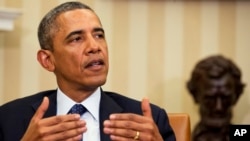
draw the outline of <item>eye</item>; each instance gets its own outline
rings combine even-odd
[[[79,35],[78,37],[73,38],[72,42],[76,42],[82,39]]]
[[[98,32],[94,34],[95,38],[100,39],[104,39],[105,37],[104,33],[102,32]]]
[[[68,41],[69,44],[76,43],[78,43],[82,41],[83,39],[83,37],[81,36],[72,36]]]

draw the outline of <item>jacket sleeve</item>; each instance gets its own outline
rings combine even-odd
[[[165,141],[176,141],[176,138],[173,130],[169,122],[169,119],[165,110],[164,109],[160,109],[160,110],[157,116],[156,117],[156,123],[158,127],[159,131],[161,134],[164,140]]]

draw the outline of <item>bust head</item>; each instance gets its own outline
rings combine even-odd
[[[231,60],[224,57],[220,55],[216,56],[211,56],[202,60],[196,64],[195,68],[192,72],[191,79],[187,82],[187,87],[194,100],[199,106],[199,110],[201,119],[200,124],[207,127],[212,128],[220,128],[229,125],[232,117],[232,108],[236,103],[243,91],[244,85],[241,81],[241,71]]]

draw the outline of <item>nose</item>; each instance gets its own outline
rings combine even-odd
[[[222,102],[221,98],[217,97],[216,100],[216,108],[215,106],[216,110],[216,111],[220,111],[223,110]]]
[[[101,51],[100,46],[100,45],[97,40],[93,37],[89,37],[86,42],[87,42],[86,47],[87,45],[86,50],[86,52],[88,55],[93,54],[99,53]]]

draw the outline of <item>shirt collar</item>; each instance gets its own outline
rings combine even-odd
[[[99,109],[101,93],[100,87],[98,87],[96,91],[91,94],[88,98],[81,102],[82,105],[86,107],[89,113],[93,116],[95,120],[99,121]],[[57,91],[57,115],[63,115],[67,114],[69,110],[76,102],[71,99],[58,88]]]

